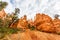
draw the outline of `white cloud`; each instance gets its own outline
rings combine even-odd
[[[20,10],[20,14],[19,17],[21,17],[26,14],[28,16],[28,20],[29,19],[34,17],[36,13],[41,12],[39,13],[44,13],[50,15],[52,18],[54,14],[59,14],[60,12],[60,0],[52,0],[54,1],[50,0],[12,0],[13,1],[13,5],[10,1],[10,0],[2,0],[8,2],[8,5],[6,9],[7,12],[12,12],[16,6],[17,7],[20,8],[21,12]]]
[[[10,0],[1,0],[7,2],[8,4],[6,8],[5,9],[6,12],[9,13],[13,12],[14,8],[12,4],[11,5]]]

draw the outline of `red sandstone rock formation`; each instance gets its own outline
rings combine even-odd
[[[55,29],[56,33],[60,33],[60,19],[54,19],[53,22]]]
[[[36,26],[37,29],[40,30],[47,32],[54,32],[54,28],[53,25],[54,27],[52,20],[52,18],[47,15],[43,14],[38,14],[40,13],[36,14],[35,21],[34,22]]]
[[[23,15],[25,16],[20,19],[19,20],[18,25],[17,23],[17,28],[26,28],[26,27],[28,23],[26,15]]]
[[[6,14],[3,8],[0,12],[0,18],[2,18],[6,17]]]
[[[16,23],[12,24],[12,27],[21,28],[25,29],[25,27],[26,29],[29,23],[31,27],[32,26],[33,26],[37,29],[35,30],[40,30],[46,32],[50,32],[55,33],[56,32],[60,32],[60,19],[54,19],[54,20],[50,17],[47,15],[38,13],[38,15],[37,13],[34,21],[31,20],[27,20],[27,19],[26,15],[18,20],[18,22],[14,22]]]

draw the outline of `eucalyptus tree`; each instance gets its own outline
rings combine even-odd
[[[5,2],[0,1],[0,11],[8,5],[8,4],[9,3]]]

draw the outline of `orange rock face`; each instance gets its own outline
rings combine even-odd
[[[36,14],[35,21],[34,20],[35,25],[38,25],[39,23],[39,25],[45,22],[51,22],[52,20],[49,16],[44,14],[38,14],[40,13]]]
[[[54,19],[53,22],[55,27],[60,27],[60,19]]]
[[[26,20],[26,16],[24,16],[24,17],[20,19],[18,23],[17,28],[26,28],[26,27],[28,23],[27,18]]]
[[[1,12],[0,10],[0,18],[2,18],[6,16],[6,14],[3,8]]]
[[[34,22],[36,26],[37,29],[40,30],[47,32],[54,32],[54,29],[52,20],[48,15],[42,14],[36,14],[35,21]]]
[[[13,23],[12,23],[10,27],[15,28],[26,28],[28,21],[27,23],[26,16],[25,16],[21,18],[20,19]]]
[[[56,32],[59,33],[60,33],[60,19],[54,19],[53,21],[55,29]]]
[[[10,25],[11,28],[17,28],[18,21],[15,22]]]
[[[54,29],[53,24],[46,22],[42,24],[38,26],[37,25],[37,29],[45,32],[56,32],[54,31],[55,27]]]
[[[60,19],[54,19],[54,20],[50,17],[47,15],[38,13],[38,15],[37,13],[34,21],[30,20],[27,20],[26,14],[24,17],[23,17],[19,19],[17,23],[14,23],[14,25],[12,25],[12,27],[15,26],[18,28],[23,28],[23,29],[27,28],[28,24],[30,24],[31,28],[33,26],[37,29],[35,30],[40,30],[46,32],[60,32]]]

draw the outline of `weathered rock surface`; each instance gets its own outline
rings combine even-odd
[[[20,31],[18,34],[16,34],[10,35],[10,39],[13,40],[60,40],[60,35],[49,33],[42,32],[38,31],[34,31],[28,30],[26,31],[21,33]]]

